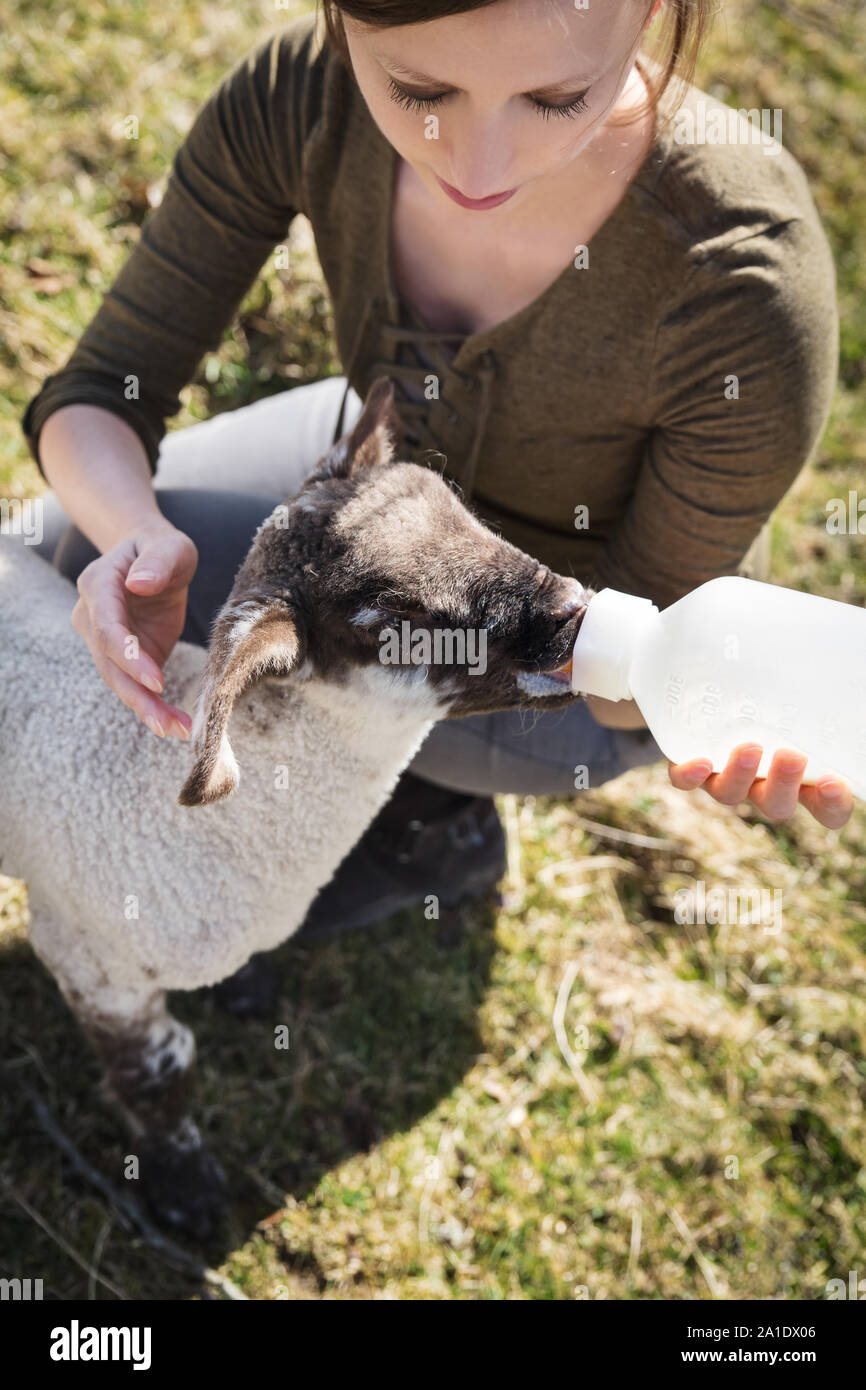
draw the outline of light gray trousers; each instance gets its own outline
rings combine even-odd
[[[166,435],[161,446],[154,483],[160,508],[172,523],[192,538],[199,552],[199,566],[190,588],[185,640],[206,644],[212,618],[229,594],[235,574],[261,521],[294,491],[330,447],[339,423],[341,434],[352,426],[363,404],[341,375],[283,392]],[[636,765],[652,763],[664,756],[648,731],[607,730],[594,719],[584,701],[557,712],[510,711],[438,722],[409,766],[413,773],[439,785],[480,796],[503,793],[571,795],[584,786],[597,786]],[[72,581],[98,553],[71,523],[53,493],[44,494],[43,539],[36,549]]]

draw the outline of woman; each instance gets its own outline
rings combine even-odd
[[[162,666],[178,636],[203,642],[255,528],[351,422],[371,380],[384,370],[395,379],[408,456],[443,466],[484,518],[552,568],[668,604],[712,576],[735,572],[823,433],[836,380],[837,326],[833,262],[801,169],[788,153],[735,118],[722,142],[703,142],[697,133],[735,114],[688,83],[712,0],[666,0],[667,63],[648,64],[638,51],[664,0],[376,0],[324,0],[325,30],[304,16],[242,58],[203,109],[177,155],[166,196],[68,362],[31,402],[23,423],[31,447],[69,522],[53,560],[80,588],[73,621],[108,686],[159,735],[188,736],[190,717],[161,699]],[[358,925],[437,891],[448,900],[502,873],[502,836],[491,798],[496,791],[566,794],[662,756],[633,703],[588,699],[531,727],[506,713],[436,726],[391,800],[315,907],[309,930]],[[332,299],[344,376],[291,391],[166,436],[165,424],[205,350],[215,348],[233,311],[298,210],[309,216]],[[833,777],[802,787],[803,757],[784,750],[756,781],[760,747],[744,744],[718,775],[705,758],[669,768],[677,788],[702,787],[727,805],[749,798],[773,821],[790,817],[799,801],[825,826],[840,827],[852,813],[851,790]]]

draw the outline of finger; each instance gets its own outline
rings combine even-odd
[[[96,644],[113,664],[155,693],[161,692],[164,684],[159,665],[144,649],[139,638],[129,628],[126,604],[117,574],[103,568],[88,575],[87,569],[80,574],[77,584],[81,599],[74,609],[71,618],[72,625],[83,637],[85,625],[88,636],[88,646],[93,650],[91,643]]]
[[[192,722],[186,712],[150,694],[135,680],[108,658],[88,627],[85,609],[84,620],[80,619],[76,628],[88,647],[96,669],[106,685],[159,737],[171,736],[187,740],[190,735]]]
[[[105,684],[116,693],[125,705],[132,710],[157,737],[176,737],[185,741],[190,737],[191,722],[184,712],[154,696],[150,696],[129,676],[106,659],[94,656],[94,661]]]
[[[772,758],[766,778],[755,781],[750,792],[750,799],[771,822],[785,820],[793,814],[798,804],[802,775],[808,760],[806,756],[790,749],[779,749]]]
[[[668,770],[670,780],[675,787],[682,790],[691,790],[703,784],[712,773],[712,762],[706,758],[697,758],[678,764],[670,763]]]
[[[840,779],[828,777],[821,779],[813,785],[801,785],[799,796],[800,803],[824,826],[831,829],[838,829],[849,820],[853,810],[853,794],[847,783]]]
[[[198,557],[196,548],[192,540],[176,532],[144,542],[140,551],[126,575],[125,585],[136,593],[144,595],[156,594],[168,589],[188,585],[196,569]]]
[[[733,749],[723,770],[709,778],[705,788],[711,796],[722,804],[736,805],[747,799],[751,787],[762,755],[762,746],[752,743],[739,745]]]

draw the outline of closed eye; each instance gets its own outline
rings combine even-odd
[[[447,94],[442,93],[429,96],[419,95],[408,91],[398,85],[393,79],[389,78],[389,94],[395,103],[409,110],[430,110],[441,104]]]
[[[427,95],[411,92],[401,86],[389,77],[389,93],[393,101],[407,110],[430,111],[440,106],[451,93],[446,92]],[[571,117],[578,113],[588,109],[587,90],[563,104],[553,104],[531,96],[526,97],[545,120],[555,116]]]
[[[558,105],[547,103],[535,98],[530,98],[537,109],[547,120],[551,115],[571,117],[588,109],[586,98],[587,93],[584,92],[567,103],[562,105]]]
[[[354,626],[361,628],[369,628],[374,626],[387,616],[382,609],[371,606],[360,608],[348,621]]]

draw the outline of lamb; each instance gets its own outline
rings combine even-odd
[[[166,1009],[166,992],[213,985],[293,935],[314,897],[370,823],[436,719],[516,707],[556,708],[573,699],[567,664],[590,593],[575,580],[554,574],[480,523],[438,473],[396,458],[401,435],[389,379],[374,381],[357,424],[318,464],[297,494],[262,523],[212,629],[208,651],[180,641],[165,666],[166,699],[196,711],[191,746],[152,736],[104,685],[68,620],[77,595],[73,586],[19,541],[3,540],[0,552],[0,673],[4,695],[0,717],[0,864],[29,884],[32,947],[51,972],[97,1054],[134,1137],[142,1185],[158,1220],[204,1235],[226,1199],[226,1182],[186,1109],[195,1039]],[[473,629],[486,634],[485,666],[386,664],[383,641],[408,621],[412,633]]]

